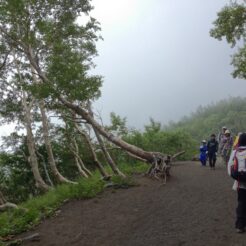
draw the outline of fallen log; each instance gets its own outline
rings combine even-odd
[[[9,208],[16,209],[18,209],[18,206],[15,204],[8,202],[5,203],[0,205],[0,211],[3,211]]]
[[[33,234],[20,239],[22,242],[29,241],[40,241],[40,234],[39,233],[35,233]]]
[[[178,157],[184,154],[185,152],[186,151],[182,151],[180,152],[179,152],[172,156],[171,159],[174,160]]]
[[[162,153],[156,152],[154,153],[157,158],[154,161],[146,174],[148,176],[154,178],[163,182],[163,184],[166,184],[167,178],[168,177],[170,176],[170,171],[172,164],[173,161],[179,156],[185,153],[185,151],[181,151],[173,155],[174,156],[168,155],[164,158],[163,157]]]
[[[5,245],[10,246],[16,246],[20,245],[25,242],[35,242],[40,241],[40,234],[38,233],[34,233],[34,234],[27,236],[23,238],[18,239],[11,241],[10,241]]]

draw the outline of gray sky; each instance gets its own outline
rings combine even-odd
[[[234,80],[231,76],[230,56],[233,52],[225,42],[220,42],[210,37],[209,32],[217,13],[229,0],[121,0],[91,0],[96,9],[91,14],[101,22],[103,40],[97,44],[99,55],[95,60],[97,67],[95,72],[105,77],[102,92],[102,96],[95,106],[101,113],[105,123],[109,123],[109,114],[113,111],[123,117],[127,117],[129,126],[140,128],[149,122],[149,116],[165,124],[172,120],[177,120],[193,111],[200,105],[205,105],[232,96],[244,96],[246,91],[246,82],[241,80]],[[0,135],[6,135],[13,131],[13,125],[0,126]]]
[[[233,51],[226,42],[220,42],[210,37],[209,32],[216,17],[216,13],[230,1],[222,0],[129,0],[92,0],[95,9],[92,15],[101,22],[103,40],[98,43],[99,56],[94,60],[97,65],[96,72],[104,77],[104,84],[102,90],[102,96],[96,104],[96,108],[100,111],[105,122],[109,121],[109,113],[113,111],[120,115],[128,117],[128,125],[140,128],[147,123],[150,117],[167,124],[171,120],[177,120],[193,111],[200,105],[205,105],[232,96],[245,96],[246,82],[242,80],[236,80],[231,77],[232,68],[230,64]]]

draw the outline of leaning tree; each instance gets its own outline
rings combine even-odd
[[[17,53],[21,56],[24,63],[28,64],[33,72],[27,72],[26,76],[32,77],[34,73],[42,83],[38,84],[32,84],[28,89],[36,96],[40,98],[48,98],[55,102],[67,107],[93,127],[96,132],[108,140],[129,153],[136,158],[140,158],[152,163],[160,159],[165,159],[164,155],[160,153],[145,151],[124,141],[118,137],[109,132],[97,122],[89,111],[86,106],[88,101],[92,101],[100,96],[100,88],[102,84],[101,76],[91,75],[90,71],[94,65],[92,61],[93,57],[97,54],[95,42],[100,38],[99,31],[100,30],[99,23],[89,15],[93,7],[88,0],[60,1],[62,0],[13,0],[13,1],[0,1],[0,42],[10,48],[9,53],[5,52],[5,56],[12,56],[13,51]],[[7,65],[2,57],[2,67]]]

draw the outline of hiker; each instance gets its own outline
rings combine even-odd
[[[200,150],[200,154],[199,159],[202,165],[202,166],[206,166],[207,156],[207,149],[206,140],[203,140],[201,143]]]
[[[224,144],[225,133],[227,129],[227,127],[225,126],[223,126],[221,132],[219,133],[218,138],[219,148],[218,152],[220,155],[223,148]]]
[[[210,139],[207,144],[207,150],[209,161],[210,168],[211,170],[215,170],[215,166],[217,153],[218,149],[218,140],[217,142],[215,134],[211,134]]]
[[[239,138],[238,142],[238,146],[232,153],[230,159],[228,163],[228,173],[235,181],[233,186],[233,190],[237,190],[238,196],[237,201],[238,199],[238,205],[236,211],[236,221],[235,226],[238,233],[241,233],[245,231],[246,221],[246,165],[245,167],[246,159],[246,133],[242,133]]]
[[[227,164],[229,160],[231,151],[233,144],[233,139],[229,130],[227,129],[225,132],[224,141],[223,139],[224,144],[223,142],[223,147],[221,151],[221,154],[225,164],[227,165]]]

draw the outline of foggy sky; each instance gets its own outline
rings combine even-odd
[[[97,67],[95,72],[105,77],[102,92],[102,96],[96,104],[96,108],[100,111],[105,122],[109,121],[109,113],[113,111],[122,116],[126,116],[128,120],[128,125],[139,128],[149,122],[149,116],[165,124],[171,120],[175,121],[195,110],[200,105],[206,105],[231,96],[245,96],[246,82],[242,80],[234,80],[231,75],[233,68],[230,64],[233,51],[225,41],[221,42],[209,36],[209,31],[212,27],[212,23],[216,18],[216,13],[230,1],[223,0],[141,0],[92,0],[95,9],[92,15],[101,22],[103,40],[97,44],[99,55],[95,60]]]
[[[210,37],[209,32],[216,17],[216,14],[229,0],[145,0],[91,0],[96,9],[91,13],[101,24],[104,41],[100,41],[97,45],[99,56],[94,60],[98,67],[92,72],[104,76],[104,83],[102,89],[102,96],[96,103],[95,108],[100,112],[105,123],[109,123],[109,115],[112,111],[128,119],[128,126],[135,127],[141,129],[143,125],[148,123],[150,116],[164,124],[171,120],[175,121],[195,110],[200,105],[205,105],[232,96],[245,96],[246,82],[242,80],[236,80],[231,77],[232,68],[230,64],[232,51],[226,42],[220,42]],[[0,135],[6,135],[13,131],[13,125],[0,127]]]

